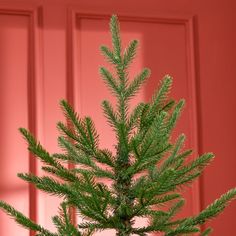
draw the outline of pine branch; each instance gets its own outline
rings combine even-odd
[[[168,129],[169,132],[172,131],[172,130],[176,124],[176,122],[180,115],[183,107],[185,103],[185,102],[182,98],[177,104],[175,107],[173,112],[169,120]]]
[[[159,106],[161,106],[166,99],[171,88],[173,80],[172,79],[169,75],[166,75],[161,82],[161,85],[159,89],[153,97],[152,100],[152,108],[150,112],[150,113]]]
[[[173,236],[177,235],[181,232],[183,232],[186,228],[193,227],[198,226],[196,225],[201,225],[220,214],[230,202],[236,198],[236,188],[230,190],[226,193],[222,195],[219,199],[216,200],[205,209],[197,216],[195,217],[191,217],[183,219],[179,226],[174,230],[170,231],[167,235],[168,236]],[[207,235],[212,231],[208,228],[205,233]]]
[[[92,153],[96,150],[97,145],[99,141],[99,137],[95,129],[95,127],[93,122],[90,117],[86,117],[82,120],[79,118],[77,114],[69,104],[64,100],[61,101],[61,106],[64,112],[66,117],[71,121],[74,126],[75,130],[72,130],[61,122],[58,123],[58,129],[60,130],[70,138],[75,141],[82,145],[86,150],[87,152]],[[76,130],[77,134],[75,132]]]
[[[229,190],[227,193],[223,194],[220,198],[216,200],[205,209],[196,217],[193,218],[189,220],[189,224],[187,221],[182,225],[192,225],[201,224],[205,223],[205,221],[216,217],[219,213],[220,214],[229,203],[236,198],[236,188]]]
[[[60,164],[60,163],[54,160],[50,155],[42,146],[39,142],[38,144],[37,142],[33,136],[30,132],[23,128],[20,128],[19,130],[27,141],[28,143],[28,150],[34,154],[38,157],[39,157],[42,162],[49,165],[53,166],[56,168],[63,168]]]
[[[101,74],[104,81],[113,94],[118,97],[119,96],[121,91],[120,92],[120,87],[116,80],[112,75],[106,68],[102,67],[100,69],[100,74]]]
[[[110,23],[110,27],[112,39],[112,43],[114,51],[114,54],[115,58],[118,62],[119,64],[121,61],[121,44],[120,33],[120,29],[118,19],[116,15],[113,15],[111,18]]]
[[[213,230],[211,228],[207,228],[204,232],[202,232],[201,236],[207,236],[211,234]]]
[[[63,202],[62,204],[61,202],[60,215],[61,216],[55,216],[52,218],[53,222],[58,230],[58,233],[59,231],[60,235],[74,236],[82,236],[82,234],[78,231],[77,227],[76,227],[72,224],[72,220],[69,212],[69,208],[67,207],[65,202]]]
[[[36,176],[32,174],[26,174],[28,173],[22,174],[24,173],[19,173],[17,176],[25,181],[30,182],[28,183],[33,183],[37,188],[49,193],[53,195],[56,195],[60,197],[74,195],[76,195],[76,193],[72,190],[68,184],[62,184],[52,178],[47,176],[39,177]]]
[[[182,146],[184,142],[185,138],[185,137],[183,134],[179,136],[176,142],[175,147],[174,147],[172,152],[170,156],[164,161],[160,168],[160,172],[171,166],[175,163],[177,158],[176,158],[178,153]]]
[[[126,90],[125,96],[129,99],[132,97],[138,92],[141,87],[146,81],[148,79],[150,75],[150,70],[146,68],[144,69],[143,69],[141,73],[137,75]]]
[[[145,104],[143,103],[141,103],[137,105],[132,112],[129,117],[128,125],[127,127],[128,131],[131,131],[133,128],[138,127],[138,123],[141,115],[145,107]]]
[[[0,201],[0,208],[2,209],[10,216],[19,224],[28,229],[30,229],[37,232],[41,232],[43,235],[48,236],[58,236],[57,234],[53,233],[52,233],[46,229],[30,220],[29,218],[25,216],[20,212],[16,210],[8,204],[2,201]]]
[[[125,68],[127,68],[132,62],[136,54],[137,47],[138,45],[138,41],[136,40],[132,40],[126,49],[125,48],[123,59],[123,63]]]
[[[102,105],[103,111],[108,121],[111,126],[112,127],[116,130],[119,123],[117,115],[109,101],[104,100],[102,103]]]
[[[100,47],[100,50],[107,60],[109,62],[115,65],[118,63],[117,59],[115,57],[114,53],[107,47],[103,45],[103,46]]]

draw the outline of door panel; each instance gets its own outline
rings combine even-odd
[[[194,82],[194,78],[188,77],[188,70],[194,69],[187,62],[188,58],[191,58],[191,53],[188,49],[188,45],[186,41],[190,40],[188,36],[190,33],[187,27],[189,23],[187,18],[186,20],[149,18],[144,19],[136,17],[125,18],[120,17],[123,43],[123,46],[127,45],[130,40],[135,38],[139,40],[139,49],[138,56],[131,68],[130,76],[131,80],[142,68],[147,67],[151,68],[152,75],[146,86],[132,102],[133,107],[137,102],[150,100],[152,95],[159,85],[159,79],[169,72],[167,71],[172,71],[175,81],[172,96],[178,99],[185,97],[187,101],[186,107],[179,124],[173,136],[173,141],[182,131],[188,137],[186,141],[186,148],[194,147],[194,136],[190,130],[194,130],[194,122],[196,119],[194,116],[195,101],[193,99],[195,91],[192,90],[190,85]],[[74,77],[75,88],[76,106],[83,115],[91,115],[95,120],[100,136],[102,146],[112,148],[115,142],[114,134],[108,126],[102,112],[100,104],[103,99],[107,99],[112,100],[115,106],[115,99],[110,95],[109,90],[105,87],[103,82],[98,73],[98,68],[102,65],[110,68],[109,64],[104,62],[104,58],[99,51],[99,47],[104,44],[111,46],[111,40],[107,36],[109,18],[101,16],[89,15],[82,16],[76,13],[76,18],[75,43],[72,49],[75,55],[74,65],[76,65],[76,77]],[[197,184],[193,189],[188,189],[185,196],[188,200],[183,216],[196,213],[198,206],[198,198],[190,196],[198,195]],[[151,54],[156,52],[156,57]]]
[[[16,176],[16,173],[23,172],[27,172],[29,169],[29,162],[27,149],[25,147],[24,143],[17,130],[20,127],[28,127],[28,105],[27,89],[28,81],[28,31],[29,19],[25,16],[20,16],[16,14],[10,15],[0,11],[0,75],[1,79],[0,94],[0,105],[1,109],[0,124],[1,133],[0,142],[1,146],[0,151],[0,165],[1,169],[0,174],[0,199],[6,200],[10,203],[13,204],[20,210],[26,214],[29,212],[29,198],[28,193],[29,189],[27,185]],[[17,232],[18,235],[26,235],[27,231],[12,223],[6,215],[1,210],[0,215],[1,228],[0,226],[0,235],[6,235],[6,228],[8,235],[13,235]]]

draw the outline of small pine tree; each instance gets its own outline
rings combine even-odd
[[[95,232],[113,228],[118,236],[140,235],[145,236],[152,232],[162,232],[164,236],[187,235],[197,233],[202,236],[207,236],[213,231],[209,228],[200,233],[200,226],[223,211],[227,204],[236,197],[236,188],[229,191],[216,200],[205,209],[195,216],[180,219],[173,218],[181,209],[185,202],[181,194],[181,188],[195,180],[202,172],[205,166],[209,164],[214,157],[213,153],[206,153],[191,161],[185,162],[192,150],[181,151],[185,138],[182,133],[175,142],[171,143],[170,137],[184,105],[184,100],[176,101],[167,98],[172,84],[172,78],[167,75],[161,82],[160,86],[149,103],[140,103],[130,112],[128,112],[130,99],[135,96],[150,74],[149,69],[143,69],[132,81],[128,81],[128,69],[135,57],[138,41],[133,39],[123,53],[121,47],[119,23],[116,16],[111,16],[110,27],[112,38],[113,49],[102,46],[101,51],[105,58],[115,67],[115,76],[104,67],[100,67],[100,73],[105,83],[117,99],[117,105],[115,110],[109,101],[103,101],[102,106],[105,116],[116,134],[117,142],[115,154],[108,150],[99,148],[99,136],[90,117],[81,118],[64,99],[60,104],[70,125],[59,122],[57,126],[61,134],[58,139],[59,146],[63,149],[63,153],[50,154],[38,143],[30,132],[21,127],[20,131],[28,143],[28,150],[42,161],[44,172],[52,174],[39,177],[31,173],[19,173],[18,177],[35,185],[35,187],[48,193],[62,197],[59,215],[53,217],[52,220],[58,232],[52,232],[32,221],[7,203],[0,201],[0,207],[15,219],[17,223],[36,232],[36,236],[72,236],[91,235]],[[74,207],[83,219],[82,223],[74,226],[70,213],[70,207]],[[145,217],[150,219],[147,225],[138,227],[134,226],[136,217]],[[106,178],[112,181],[111,187],[96,180],[100,178]],[[69,169],[62,163],[74,163],[74,167]]]

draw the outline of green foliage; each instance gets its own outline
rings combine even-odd
[[[52,233],[45,229],[39,225],[33,222],[28,218],[23,215],[23,214],[16,210],[12,207],[6,203],[2,201],[0,201],[0,208],[1,208],[7,212],[8,214],[9,215],[15,219],[15,221],[26,228],[31,229],[40,233],[38,235],[52,236],[56,236],[57,234]]]
[[[145,68],[131,80],[128,79],[128,69],[136,55],[138,41],[133,39],[123,53],[121,42],[119,23],[116,16],[112,16],[110,23],[113,49],[102,46],[101,51],[109,63],[114,66],[115,74],[103,67],[100,68],[100,74],[105,83],[117,100],[116,108],[107,100],[102,102],[102,109],[106,118],[116,135],[117,141],[115,154],[108,150],[99,148],[99,136],[96,130],[94,123],[90,117],[80,117],[66,101],[62,100],[60,104],[67,120],[66,124],[60,121],[57,125],[59,131],[58,144],[63,152],[50,154],[33,136],[30,132],[21,127],[20,131],[28,143],[28,148],[43,164],[42,169],[46,174],[42,176],[36,176],[31,173],[21,173],[17,176],[25,181],[33,184],[37,188],[52,195],[56,195],[62,199],[58,215],[52,218],[57,231],[53,233],[33,222],[28,218],[3,201],[0,201],[0,207],[12,217],[21,225],[36,232],[38,236],[88,236],[97,231],[108,229],[115,229],[117,236],[128,236],[134,234],[144,236],[151,232],[162,232],[164,236],[187,235],[197,233],[202,236],[207,236],[213,231],[209,228],[201,233],[200,226],[223,211],[230,201],[236,198],[236,189],[230,190],[197,215],[186,218],[175,218],[185,203],[180,190],[192,183],[196,178],[200,176],[204,168],[211,162],[214,157],[213,153],[206,153],[193,159],[187,160],[193,150],[183,150],[185,138],[184,134],[179,135],[174,143],[171,139],[171,135],[180,115],[184,105],[184,100],[176,101],[168,97],[172,84],[172,79],[168,74],[161,80],[160,85],[149,103],[142,102],[130,110],[130,101],[137,93],[150,75],[150,70]],[[70,213],[71,207],[75,208],[77,213],[83,218],[83,222],[75,226]],[[145,226],[134,226],[135,217],[149,217],[149,223]],[[109,179],[113,184],[109,186],[101,182],[104,178]],[[64,166],[69,163],[75,164],[70,169]]]

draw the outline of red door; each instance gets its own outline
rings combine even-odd
[[[56,122],[63,119],[58,103],[61,98],[68,98],[82,115],[91,115],[95,120],[102,139],[101,146],[112,147],[114,140],[111,130],[106,124],[99,106],[103,98],[112,98],[98,75],[98,66],[106,65],[99,51],[99,46],[103,44],[111,45],[108,25],[110,15],[115,13],[119,16],[124,47],[132,39],[137,38],[140,43],[138,56],[132,68],[131,75],[133,75],[143,67],[149,67],[153,72],[150,80],[134,102],[149,99],[163,76],[168,73],[174,77],[172,96],[176,99],[185,97],[187,105],[176,130],[176,134],[182,132],[187,136],[186,148],[191,146],[195,151],[193,157],[204,152],[213,151],[217,157],[212,165],[207,168],[203,177],[186,191],[187,204],[183,214],[187,215],[194,214],[228,189],[236,185],[234,141],[236,113],[234,109],[236,105],[235,89],[236,83],[236,68],[234,64],[236,60],[236,33],[235,29],[236,19],[236,4],[234,0],[198,1],[181,0],[177,1],[161,1],[157,0],[143,1],[125,0],[115,1],[108,0],[94,1],[70,0],[12,0],[4,1],[0,0],[0,106],[1,110],[0,123],[1,134],[0,139],[0,199],[6,200],[38,222],[52,230],[51,217],[56,213],[59,200],[38,191],[17,179],[16,173],[29,171],[40,174],[40,164],[28,155],[25,143],[17,131],[17,127],[28,127],[50,152],[58,152]],[[226,212],[211,224],[214,228],[214,235],[234,235],[234,220],[236,213],[236,204],[233,204]],[[0,236],[12,235],[25,236],[29,233],[18,226],[0,211]],[[106,235],[114,235],[113,231]]]

